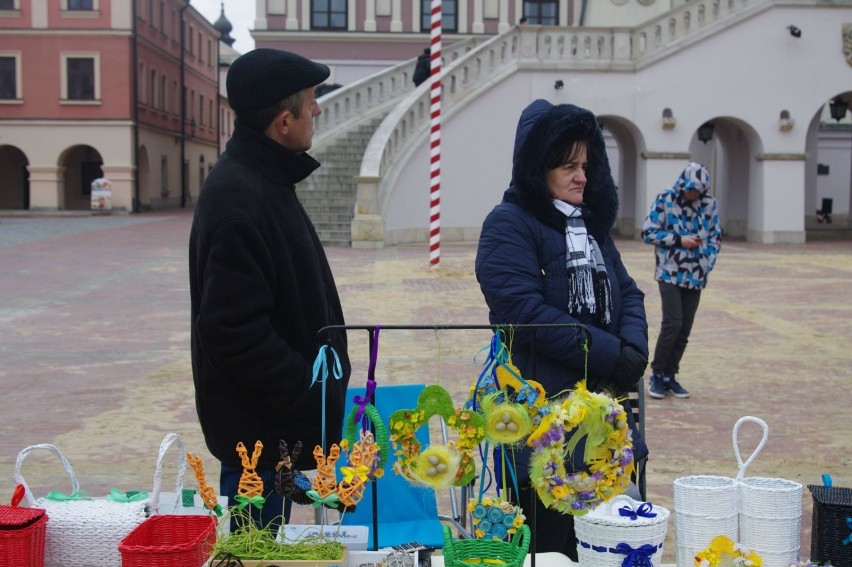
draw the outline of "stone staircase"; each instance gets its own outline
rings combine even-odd
[[[320,239],[325,246],[340,246],[347,247],[351,245],[351,222],[353,218],[357,185],[355,179],[359,174],[364,151],[374,132],[383,119],[383,115],[374,117],[349,130],[316,152],[310,152],[322,165],[315,173],[296,187],[296,192],[306,211],[314,224]]]

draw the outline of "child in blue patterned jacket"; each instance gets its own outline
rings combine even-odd
[[[689,393],[676,379],[680,362],[685,350],[699,303],[701,291],[707,284],[708,276],[714,265],[721,246],[721,231],[715,198],[709,194],[710,176],[706,166],[690,161],[684,169],[673,186],[664,190],[657,196],[643,225],[642,236],[645,242],[654,245],[656,262],[655,279],[658,283],[662,305],[662,321],[651,365],[652,373],[649,383],[649,395],[654,398],[664,398],[667,393],[680,398],[689,398]]]

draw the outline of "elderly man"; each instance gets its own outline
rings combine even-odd
[[[266,501],[259,523],[275,527],[289,516],[289,508],[273,488],[280,439],[292,447],[300,440],[308,448],[333,442],[341,429],[344,398],[350,372],[345,332],[328,337],[339,361],[339,379],[328,379],[323,400],[320,386],[311,387],[313,363],[318,353],[317,332],[325,326],[344,324],[342,309],[330,267],[313,225],[296,196],[295,186],[321,165],[305,152],[312,146],[313,118],[320,114],[314,90],[330,76],[328,67],[292,53],[271,49],[257,49],[238,58],[229,69],[226,85],[229,103],[237,117],[233,137],[205,182],[196,206],[189,246],[192,363],[198,417],[210,452],[221,461],[220,489],[233,505],[243,467],[235,449],[240,441],[251,451],[258,439],[264,446],[256,471],[263,480]]]

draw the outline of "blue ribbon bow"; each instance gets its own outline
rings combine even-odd
[[[312,380],[309,389],[317,382],[321,382],[321,396],[322,400],[321,411],[321,432],[322,448],[324,453],[326,448],[326,383],[329,376],[328,359],[328,352],[329,350],[334,360],[332,367],[333,377],[339,381],[343,376],[343,370],[338,355],[334,349],[328,345],[322,345],[319,350],[313,365]]]
[[[851,529],[850,530],[850,534],[845,537],[842,541],[843,546],[844,545],[849,545],[852,541],[852,517],[848,517],[846,518],[846,522],[847,528]]]
[[[636,520],[640,517],[649,518],[653,518],[657,516],[657,514],[652,512],[652,506],[650,502],[644,502],[634,510],[629,505],[625,505],[620,508],[619,511],[620,516],[627,517],[632,520]]]
[[[616,553],[626,555],[621,565],[623,567],[653,567],[650,559],[657,550],[656,546],[648,544],[643,545],[638,548],[634,549],[627,543],[622,542],[618,544],[614,550],[610,550]]]

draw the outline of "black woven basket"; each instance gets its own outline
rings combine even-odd
[[[811,559],[821,562],[829,561],[836,566],[852,566],[852,544],[843,545],[842,541],[850,535],[850,530],[846,519],[852,517],[852,488],[830,487],[815,485],[807,485],[813,497],[812,531],[811,550]]]

